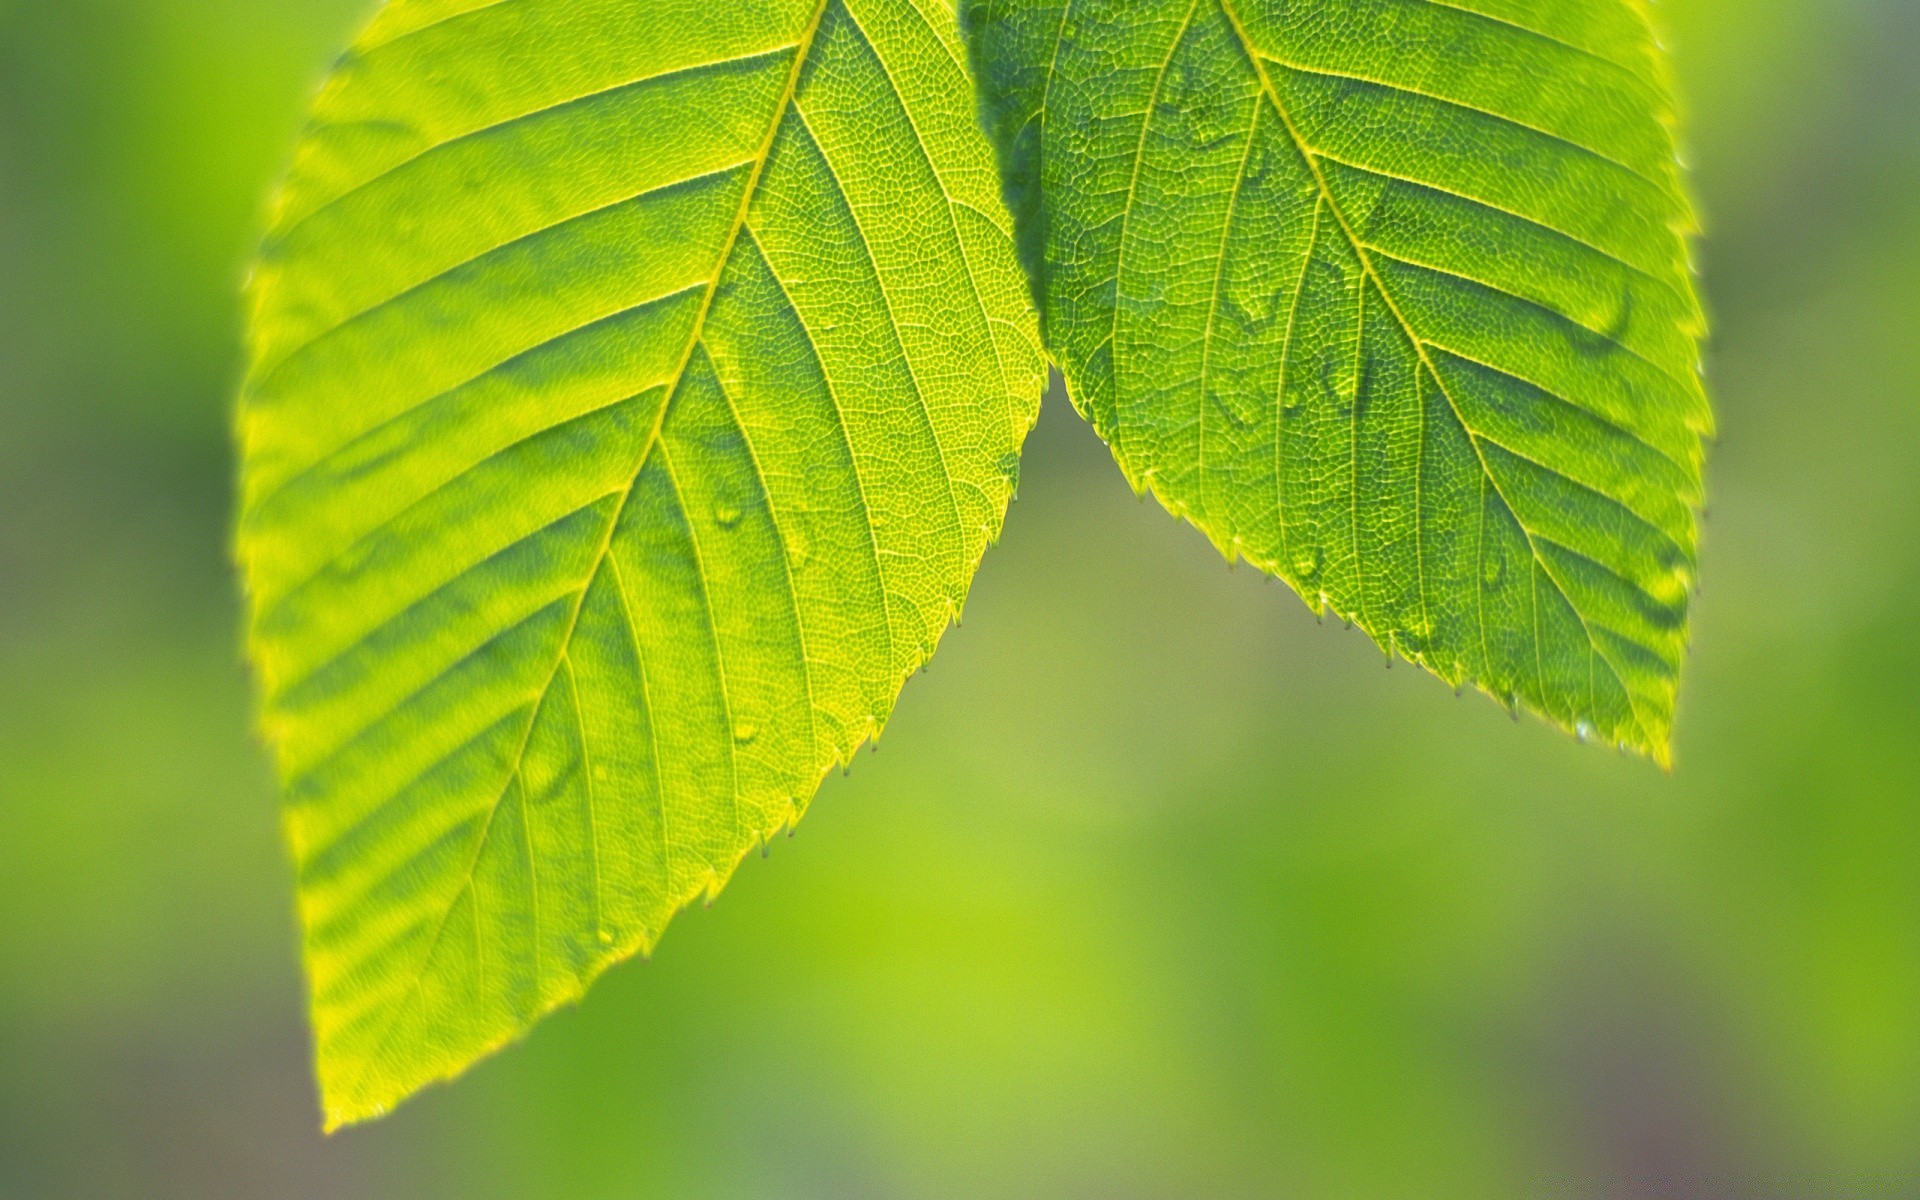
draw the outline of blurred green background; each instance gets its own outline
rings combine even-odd
[[[797,839],[748,864],[716,907],[681,918],[650,965],[625,966],[522,1044],[378,1125],[322,1140],[311,1089],[289,881],[264,754],[252,739],[226,536],[232,470],[225,428],[237,366],[235,289],[264,195],[320,71],[361,16],[362,0],[0,0],[0,1198],[1042,1198],[1920,1195],[1920,78],[1920,5],[1911,0],[1671,0],[1661,6],[1691,114],[1720,414],[1697,624],[1674,777],[1503,714],[1375,653],[1130,494],[1088,430],[1052,401],[1030,448],[1023,497],[931,673],[911,683],[881,752],[826,788]]]

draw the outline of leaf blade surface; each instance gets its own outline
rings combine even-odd
[[[1687,254],[1693,219],[1676,164],[1664,64],[1637,0],[1147,0],[972,0],[962,17],[1047,336],[1076,404],[1108,441],[1129,481],[1202,529],[1222,551],[1287,580],[1316,609],[1351,619],[1388,650],[1564,725],[1666,760],[1694,566],[1703,438],[1712,422],[1696,364],[1704,327]]]
[[[905,677],[927,660],[999,529],[1043,382],[1042,360],[949,10],[897,0],[660,0],[392,0],[343,60],[317,102],[249,286],[251,366],[241,399],[242,503],[238,547],[251,601],[250,645],[287,794],[323,1097],[330,1127],[367,1118],[517,1036],[614,962],[650,948],[679,907],[718,890],[745,852],[796,821],[825,773],[881,729]]]

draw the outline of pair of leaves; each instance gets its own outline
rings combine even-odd
[[[904,679],[930,656],[1003,519],[1046,375],[1031,294],[1074,398],[1132,478],[1215,539],[1439,674],[1663,758],[1684,627],[1706,409],[1693,368],[1698,331],[1662,68],[1636,0],[984,0],[957,14],[930,0],[389,0],[325,85],[251,278],[239,551],[251,600],[250,642],[285,788],[328,1125],[368,1118],[516,1036],[614,962],[650,948],[675,911],[719,889],[743,855],[797,820],[825,773],[879,732]]]

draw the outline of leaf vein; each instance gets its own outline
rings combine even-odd
[[[720,702],[723,727],[720,738],[725,748],[730,777],[728,793],[733,814],[735,839],[742,833],[738,737],[733,698],[728,685],[723,640],[719,629],[708,579],[708,573],[696,521],[672,462],[674,454],[663,440],[657,447],[660,462],[676,505],[686,526],[688,542],[693,554],[702,612],[713,644],[715,682]]]
[[[285,353],[269,366],[256,368],[252,389],[263,392],[287,366],[331,339],[397,305],[401,305],[466,268],[472,267],[506,250],[525,249],[577,223],[660,194],[729,175],[751,167],[755,160],[742,160],[693,175],[667,181],[632,194],[621,196],[583,211],[573,213],[515,237],[490,246],[436,271],[431,275],[345,317]],[[682,287],[667,295],[675,295],[690,289]]]
[[[1494,120],[1576,151],[1633,176],[1664,193],[1668,192],[1670,185],[1649,177],[1642,171],[1602,151],[1567,136],[1478,105],[1406,84],[1363,74],[1308,66],[1279,58],[1264,49],[1259,54],[1274,65],[1295,74],[1353,82],[1389,92],[1433,102]]]
[[[785,44],[726,58],[690,64],[623,81],[602,88],[576,94],[463,132],[423,148],[331,198],[273,233],[275,240],[285,240],[318,216],[372,187],[409,166],[443,149],[491,134],[496,134],[522,123],[574,105],[659,81],[770,57],[796,48],[796,43]]]

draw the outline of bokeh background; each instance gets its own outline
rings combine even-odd
[[[1089,1198],[1920,1195],[1920,68],[1920,5],[1911,0],[1669,0],[1661,5],[1691,117],[1719,412],[1696,635],[1673,777],[1503,714],[1377,654],[1130,494],[1090,432],[1053,400],[1030,447],[1022,498],[930,674],[911,683],[881,751],[826,787],[797,839],[748,864],[716,906],[681,918],[651,964],[625,966],[522,1044],[377,1125],[323,1140],[312,1094],[290,892],[266,759],[252,736],[227,543],[237,283],[264,195],[323,66],[363,14],[361,0],[0,0],[0,1197],[279,1198]]]

